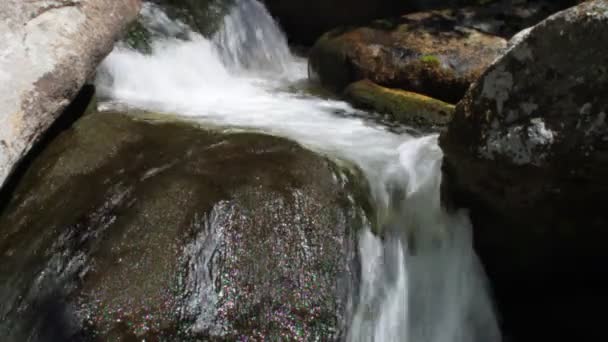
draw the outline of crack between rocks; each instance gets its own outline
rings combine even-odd
[[[48,12],[53,10],[58,9],[69,7],[80,7],[80,0],[63,0],[56,4],[52,3],[46,6],[40,8],[30,16],[28,22],[35,19]],[[29,0],[30,3],[38,2],[40,0]],[[27,25],[27,21],[26,23],[23,25]]]

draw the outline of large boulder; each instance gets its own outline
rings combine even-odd
[[[596,315],[608,305],[606,270],[608,231],[608,210],[604,201],[608,190],[608,45],[599,43],[608,41],[608,1],[587,2],[553,16],[518,36],[511,49],[486,71],[457,106],[454,117],[439,141],[444,152],[444,199],[458,206],[471,208],[476,247],[493,283],[507,330],[522,340],[592,340],[593,335],[604,331],[603,319]]]
[[[137,120],[121,114],[104,113],[87,115],[53,141],[33,163],[19,184],[10,203],[0,213],[0,333],[4,341],[88,341],[264,340],[334,340],[342,334],[355,269],[355,238],[360,219],[351,174],[323,157],[284,139],[252,133],[227,133],[208,131],[183,122],[159,122],[159,117],[146,115]]]
[[[0,35],[3,45],[0,61],[0,188],[17,164],[61,113],[95,70],[98,64],[111,50],[115,41],[125,26],[137,16],[141,0],[76,0],[38,1],[4,0],[0,5]]]
[[[323,85],[338,91],[355,81],[367,79],[384,86],[412,91],[453,103],[457,102],[462,97],[469,86],[485,69],[493,61],[505,51],[506,39],[462,26],[459,20],[449,10],[422,12],[406,15],[394,20],[377,21],[365,27],[336,29],[325,34],[316,43],[310,53],[310,64],[311,76],[317,77]]]

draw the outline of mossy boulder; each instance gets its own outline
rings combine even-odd
[[[469,86],[506,48],[506,40],[500,37],[484,33],[475,29],[463,27],[456,16],[449,10],[424,12],[409,14],[397,19],[377,21],[364,27],[336,29],[325,34],[316,43],[310,53],[309,67],[312,78],[317,78],[323,85],[340,92],[350,83],[367,78],[379,85],[421,93],[448,102],[454,103],[460,100]]]
[[[159,121],[160,116],[141,115],[136,119],[122,114],[98,113],[85,116],[51,143],[33,163],[0,213],[0,331],[6,341],[198,340],[285,339],[324,340],[340,338],[354,275],[356,227],[360,225],[358,206],[354,204],[350,174],[328,160],[285,139],[251,133],[235,133],[205,130],[191,123]]]
[[[608,96],[608,46],[596,43],[608,40],[608,1],[590,1],[553,16],[519,35],[509,51],[486,71],[457,106],[453,119],[439,141],[445,155],[443,166],[444,202],[471,209],[476,247],[496,292],[506,331],[515,341],[562,340],[592,340],[604,333],[604,320],[596,315],[607,306],[605,267],[607,263],[608,217],[605,200],[608,189]]]
[[[450,120],[454,110],[454,106],[439,100],[415,93],[397,89],[393,89],[380,86],[368,80],[364,80],[353,83],[347,87],[344,94],[346,98],[357,106],[390,115],[393,120],[403,124],[419,128],[435,130],[444,127]]]

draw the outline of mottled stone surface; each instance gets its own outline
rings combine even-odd
[[[183,122],[166,123],[147,115],[136,121],[124,115],[107,113],[86,115],[71,129],[64,132],[35,160],[16,189],[11,203],[0,214],[0,335],[4,341],[55,341],[82,341],[281,340],[338,340],[348,319],[348,302],[354,280],[355,237],[360,215],[349,174],[326,159],[284,139],[257,134],[207,131]]]
[[[15,166],[70,102],[104,56],[110,52],[114,42],[126,24],[136,17],[141,0],[45,0],[41,1],[3,0],[0,4],[0,39],[2,43],[0,54],[0,188]]]
[[[457,106],[455,115],[439,142],[445,153],[444,168],[445,199],[455,201],[457,205],[471,208],[477,248],[494,283],[503,312],[506,325],[533,340],[588,339],[601,328],[595,313],[607,304],[605,266],[608,260],[605,243],[608,238],[608,215],[604,198],[608,193],[608,96],[608,45],[600,42],[608,42],[608,0],[586,2],[574,8],[557,14],[517,36],[509,51],[486,71]]]
[[[384,86],[416,92],[448,102],[454,103],[461,99],[468,87],[485,69],[491,63],[504,52],[507,44],[505,39],[463,26],[461,21],[451,10],[412,13],[393,20],[382,20],[363,27],[338,29],[328,32],[320,38],[312,49],[310,55],[310,62],[311,77],[319,79],[322,84],[338,91],[355,81],[367,79]]]

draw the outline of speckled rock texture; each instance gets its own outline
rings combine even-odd
[[[476,246],[496,290],[506,326],[533,340],[588,340],[603,327],[595,314],[608,303],[605,272],[608,261],[608,213],[605,199],[608,192],[608,49],[608,1],[590,1],[552,16],[536,26],[517,35],[509,51],[486,71],[457,106],[454,117],[439,142],[444,152],[444,200],[458,206],[471,208]]]
[[[344,323],[348,322],[349,299],[354,282],[356,229],[362,224],[350,172],[286,139],[257,134],[209,131],[184,122],[160,122],[158,116],[138,116],[137,120],[123,114],[99,113],[86,116],[50,143],[25,174],[16,189],[12,201],[0,214],[0,335],[3,341],[205,341],[284,340],[323,341],[340,339]]]
[[[39,1],[3,0],[0,4],[0,39],[2,43],[0,54],[0,188],[16,165],[67,106],[103,58],[111,51],[114,42],[127,23],[136,17],[140,6],[140,0],[43,0]]]
[[[368,79],[380,85],[416,92],[448,102],[455,103],[460,100],[471,83],[498,57],[506,50],[506,39],[463,26],[459,18],[453,15],[453,11],[444,10],[414,13],[406,15],[394,20],[380,20],[364,27],[336,29],[327,33],[320,38],[311,50],[309,64],[311,78],[318,78],[323,85],[340,92],[350,83],[363,79]]]

